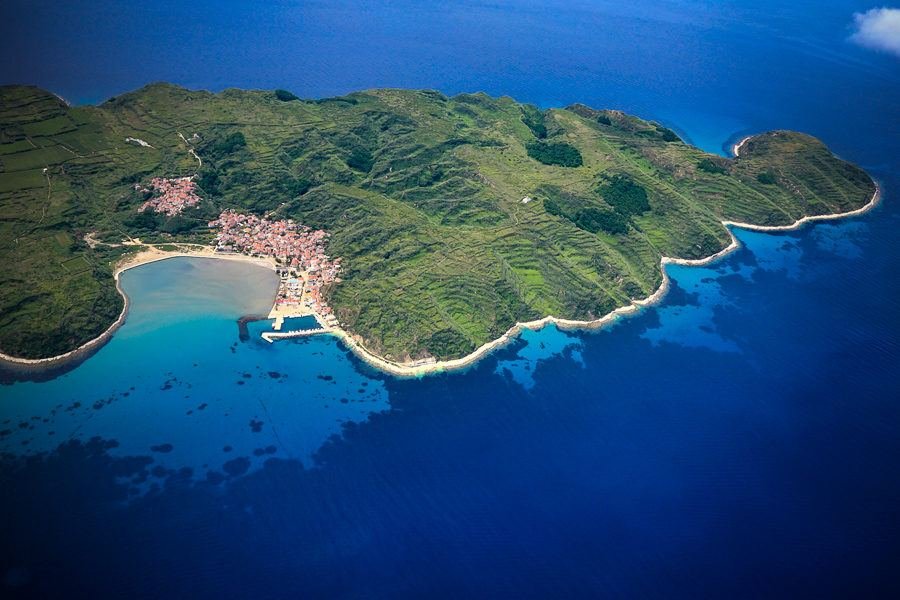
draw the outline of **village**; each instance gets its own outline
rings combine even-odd
[[[218,229],[215,242],[217,252],[246,254],[251,256],[272,257],[276,260],[280,283],[274,307],[269,317],[275,319],[275,330],[280,329],[284,318],[313,315],[327,326],[338,325],[333,313],[323,296],[323,289],[326,285],[339,281],[340,259],[330,259],[325,252],[325,243],[329,234],[321,230],[313,230],[292,220],[273,220],[227,210],[217,219],[209,222],[209,226]]]
[[[337,321],[323,296],[324,286],[339,281],[340,259],[331,259],[325,252],[325,243],[329,234],[321,230],[314,230],[290,220],[272,220],[227,209],[216,219],[209,222],[208,227],[218,229],[215,240],[215,252],[220,253],[242,254],[275,259],[279,282],[275,303],[269,317],[274,320],[274,329],[280,330],[285,318],[314,315],[323,328],[337,326]],[[147,186],[135,185],[137,191],[154,194],[137,209],[142,212],[149,210],[171,217],[200,202],[196,183],[192,177],[168,178],[155,177]]]
[[[197,185],[192,177],[168,178],[154,177],[148,187],[143,187],[139,184],[135,184],[135,189],[144,193],[153,192],[154,196],[143,203],[138,210],[143,212],[149,209],[155,212],[164,214],[170,217],[181,213],[184,209],[200,203],[200,198],[197,194]]]

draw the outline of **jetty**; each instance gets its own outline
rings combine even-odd
[[[306,312],[303,314],[285,316],[284,314],[275,317],[273,324],[273,331],[262,332],[261,337],[268,342],[271,343],[279,339],[302,337],[306,337],[331,332],[337,325],[336,321],[330,322],[314,312]],[[314,328],[282,331],[285,319],[294,318],[301,318],[306,316],[310,316],[314,317],[318,326]]]

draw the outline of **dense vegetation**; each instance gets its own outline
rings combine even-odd
[[[602,231],[611,234],[623,234],[627,232],[628,226],[628,220],[620,214],[608,208],[604,208],[599,200],[572,195],[553,186],[545,186],[541,191],[545,194],[544,207],[549,214],[565,218],[579,228],[592,233],[598,233]]]
[[[529,128],[537,139],[543,139],[547,137],[547,131],[544,113],[536,107],[532,105],[523,105],[522,109],[523,115],[522,120]]]
[[[570,144],[563,142],[556,143],[532,142],[527,145],[527,152],[530,157],[546,165],[553,165],[567,167],[578,167],[582,166],[583,162],[582,156],[578,149]]]
[[[727,174],[727,169],[721,161],[710,157],[702,159],[698,164],[698,168],[706,173],[715,174]]]
[[[246,138],[242,132],[238,131],[229,134],[223,138],[214,137],[209,143],[205,144],[201,148],[205,156],[214,161],[220,160],[233,154],[240,149],[246,146]]]
[[[666,142],[681,142],[680,138],[675,132],[670,129],[660,126],[657,127],[660,134],[662,140]]]
[[[774,174],[768,171],[758,173],[757,180],[761,183],[768,185],[773,185],[777,183]]]
[[[651,209],[647,192],[645,188],[632,180],[628,175],[618,174],[613,176],[599,188],[599,192],[603,199],[618,212],[627,217],[642,215]]]
[[[343,281],[327,292],[341,322],[372,349],[390,358],[459,356],[500,335],[515,322],[549,314],[587,320],[656,290],[661,280],[660,255],[699,259],[724,247],[730,240],[721,220],[783,225],[805,215],[847,211],[865,204],[873,192],[873,182],[862,170],[836,158],[814,137],[777,131],[748,140],[737,160],[722,159],[676,141],[656,124],[614,111],[597,111],[581,105],[544,111],[506,99],[471,93],[450,98],[433,91],[378,90],[313,101],[296,100],[275,92],[229,90],[216,94],[157,83],[94,107],[69,107],[52,95],[32,87],[0,87],[0,351],[32,358],[66,351],[104,331],[122,307],[112,279],[112,267],[123,253],[135,250],[122,240],[209,242],[206,221],[225,207],[297,220],[332,232],[329,252],[344,259]],[[156,176],[172,177],[196,174],[204,202],[172,218],[136,212],[145,195],[134,186]],[[143,139],[150,148],[125,139]]]
[[[286,90],[280,89],[276,89],[274,92],[275,97],[279,100],[285,102],[293,101],[300,99],[296,95]]]

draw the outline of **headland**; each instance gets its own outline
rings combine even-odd
[[[817,139],[797,132],[777,131],[746,137],[733,146],[733,159],[710,154],[688,145],[660,124],[621,113],[578,105],[548,110],[482,94],[445,95],[427,90],[371,90],[337,98],[303,101],[290,94],[235,90],[215,94],[156,83],[94,107],[70,107],[44,91],[19,85],[0,89],[15,140],[0,145],[6,163],[19,170],[0,173],[0,204],[10,209],[25,201],[28,207],[7,236],[0,276],[5,291],[0,322],[0,349],[27,365],[58,361],[98,346],[126,317],[117,276],[125,269],[174,256],[200,256],[260,262],[279,272],[279,289],[270,317],[277,323],[290,316],[315,315],[322,333],[334,334],[366,361],[400,376],[463,368],[522,331],[554,323],[561,327],[600,327],[659,299],[668,285],[665,264],[704,264],[736,248],[730,226],[776,231],[866,210],[878,199],[877,186],[863,170],[835,156]],[[310,334],[274,329],[269,339]]]

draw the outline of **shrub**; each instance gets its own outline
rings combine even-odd
[[[136,230],[156,231],[159,227],[161,221],[157,213],[149,211],[140,211],[124,222],[125,226],[131,229]]]
[[[681,142],[680,137],[673,131],[665,127],[659,126],[657,128],[664,142]]]
[[[360,102],[356,98],[348,97],[330,97],[328,98],[324,98],[313,100],[312,102],[319,105],[331,103],[342,104],[356,105]]]
[[[257,178],[256,173],[248,170],[238,168],[230,172],[231,173],[227,176],[226,187],[228,190],[235,186],[252,184]]]
[[[580,210],[576,216],[575,223],[579,228],[595,233],[602,231],[612,234],[623,234],[627,232],[628,227],[628,223],[627,219],[617,212],[590,207]]]
[[[710,158],[703,158],[698,164],[698,168],[703,171],[713,174],[723,174],[727,173],[727,169],[723,166],[714,160]]]
[[[296,197],[305,194],[312,186],[312,182],[304,177],[297,178],[289,178],[284,183],[284,191],[291,197]]]
[[[455,330],[448,328],[433,333],[425,342],[426,350],[432,355],[438,357],[458,356],[468,353],[473,349],[473,345],[471,341],[463,335]]]
[[[546,138],[547,132],[544,114],[537,108],[531,105],[526,105],[522,107],[523,113],[522,121],[529,127],[535,137],[542,139]]]
[[[371,153],[367,149],[358,146],[352,149],[350,156],[346,161],[346,164],[351,168],[355,170],[367,173],[371,170],[374,164],[374,158]]]
[[[546,192],[559,194],[558,198],[550,197],[543,200],[544,208],[549,214],[569,220],[578,228],[595,234],[601,231],[613,234],[623,234],[627,232],[628,226],[628,219],[617,212],[592,206],[583,207],[584,203],[591,201],[556,190],[545,188]]]
[[[218,172],[212,169],[208,169],[204,168],[201,172],[197,182],[198,186],[209,195],[218,195],[220,190],[219,189],[220,178]]]
[[[184,232],[194,228],[196,222],[181,215],[174,215],[165,222],[160,229],[161,231],[172,234]]]
[[[279,100],[285,102],[296,100],[299,100],[298,96],[286,90],[280,89],[276,89],[274,92],[275,97]]]
[[[544,207],[547,212],[555,216],[559,216],[566,217],[561,207],[555,200],[551,198],[544,199]]]
[[[609,126],[613,124],[611,120],[608,116],[604,114],[601,114],[596,117],[596,121],[601,124]]]
[[[776,179],[773,173],[769,171],[765,171],[758,174],[756,179],[761,183],[768,185],[772,185],[776,184]]]
[[[551,165],[569,167],[580,167],[583,163],[582,156],[577,148],[567,143],[555,143],[533,142],[527,145],[527,152],[530,157],[546,165]]]
[[[246,146],[246,140],[244,134],[240,132],[234,132],[223,139],[211,142],[206,148],[206,152],[214,159],[224,157],[233,153],[239,149]]]
[[[605,201],[609,204],[618,212],[625,216],[640,215],[651,209],[646,189],[626,175],[617,175],[610,178],[608,182],[600,187],[598,191]]]
[[[417,185],[420,187],[428,187],[433,185],[444,177],[444,170],[439,166],[433,166],[422,170],[418,175],[416,179]]]

